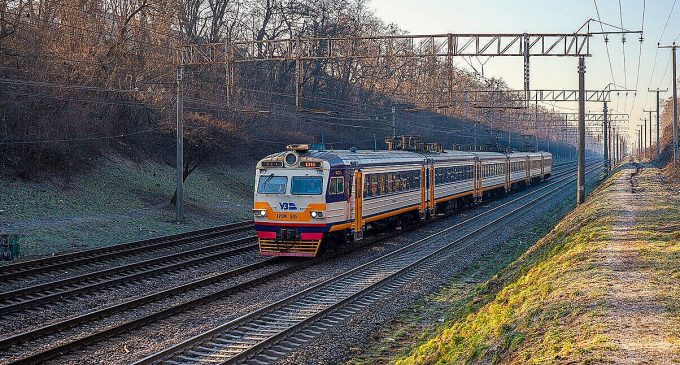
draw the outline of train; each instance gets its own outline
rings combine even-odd
[[[364,238],[374,232],[424,221],[441,214],[480,202],[547,179],[552,175],[553,156],[547,152],[472,152],[456,150],[446,150],[435,144],[413,143],[409,140],[396,138],[389,141],[387,150],[333,150],[302,144],[288,145],[285,151],[269,155],[257,162],[255,178],[253,216],[261,256],[273,256],[315,257],[323,250]]]

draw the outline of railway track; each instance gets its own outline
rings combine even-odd
[[[135,255],[141,253],[182,245],[200,240],[205,240],[252,229],[252,221],[242,221],[222,226],[175,235],[160,237],[101,248],[80,251],[43,258],[25,261],[0,267],[0,284],[19,278],[25,278],[36,274],[41,275],[55,271],[66,269],[71,267],[88,265],[97,262],[108,261],[113,259]]]
[[[119,285],[131,285],[141,280],[197,267],[196,266],[231,257],[249,251],[257,250],[256,236],[246,237],[181,252],[161,256],[150,259],[87,273],[72,277],[0,293],[0,316],[26,308],[34,307],[61,300],[68,301],[68,298]]]
[[[555,194],[575,180],[567,176],[515,199],[394,251],[273,304],[231,321],[136,362],[136,365],[159,363],[178,364],[205,363],[233,363],[246,360],[259,364],[274,361],[331,327],[370,305],[430,269],[445,262],[472,243],[466,240],[513,216],[518,212]],[[453,240],[437,240],[444,234],[467,225],[504,208],[512,208],[485,223],[474,225],[474,229]],[[522,202],[527,196],[532,196],[528,201]],[[593,171],[598,166],[588,169]],[[512,206],[519,201],[519,206]]]
[[[325,259],[320,258],[295,265],[287,265],[280,269],[265,275],[182,303],[117,325],[98,332],[89,336],[83,337],[22,359],[18,363],[37,363],[52,358],[70,350],[82,347],[105,338],[129,331],[135,328],[190,309],[205,303],[229,296],[244,290],[315,264]],[[220,282],[250,272],[264,268],[271,264],[275,260],[266,260],[253,264],[244,266],[231,271],[171,288],[166,290],[88,313],[0,340],[0,349],[41,337],[69,328],[103,318],[183,293]],[[558,179],[563,175],[573,173],[573,168],[568,171],[558,173],[553,179]],[[542,190],[549,186],[545,186],[535,191]],[[531,192],[525,195],[535,194]],[[512,202],[507,202],[504,206]]]

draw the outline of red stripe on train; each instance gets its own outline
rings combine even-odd
[[[257,234],[259,239],[276,239],[276,232],[258,231]]]
[[[323,233],[303,233],[305,232],[301,233],[301,240],[315,240],[317,241],[322,239],[323,237]]]

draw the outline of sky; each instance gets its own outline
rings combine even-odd
[[[642,48],[637,34],[627,35],[625,45],[620,35],[609,35],[609,58],[603,35],[595,35],[591,41],[591,57],[586,59],[586,89],[601,90],[613,81],[622,88],[637,90],[612,96],[612,101],[608,106],[616,112],[630,114],[629,135],[635,136],[634,131],[642,118],[650,118],[643,110],[656,109],[656,95],[648,92],[649,88],[670,89],[666,96],[672,96],[671,49],[658,49],[657,44],[668,45],[674,41],[680,44],[680,1],[674,0],[435,0],[370,0],[368,6],[373,9],[376,15],[388,23],[394,23],[412,34],[473,33],[573,33],[589,19],[598,19],[597,6],[600,21],[630,30],[643,30]],[[531,89],[578,89],[578,57],[531,57]],[[484,68],[485,77],[501,77],[514,89],[523,89],[523,61],[521,57],[498,57],[489,59]],[[576,103],[555,103],[555,111],[575,112]],[[603,104],[599,103],[586,103],[586,111],[601,112]],[[461,67],[471,69],[462,59],[456,62]],[[598,23],[591,23],[591,30],[600,31]],[[604,30],[615,30],[606,25]],[[549,107],[553,104],[543,104]]]

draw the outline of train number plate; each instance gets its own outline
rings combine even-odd
[[[280,220],[297,220],[298,218],[298,213],[276,213],[275,218],[275,219]]]

